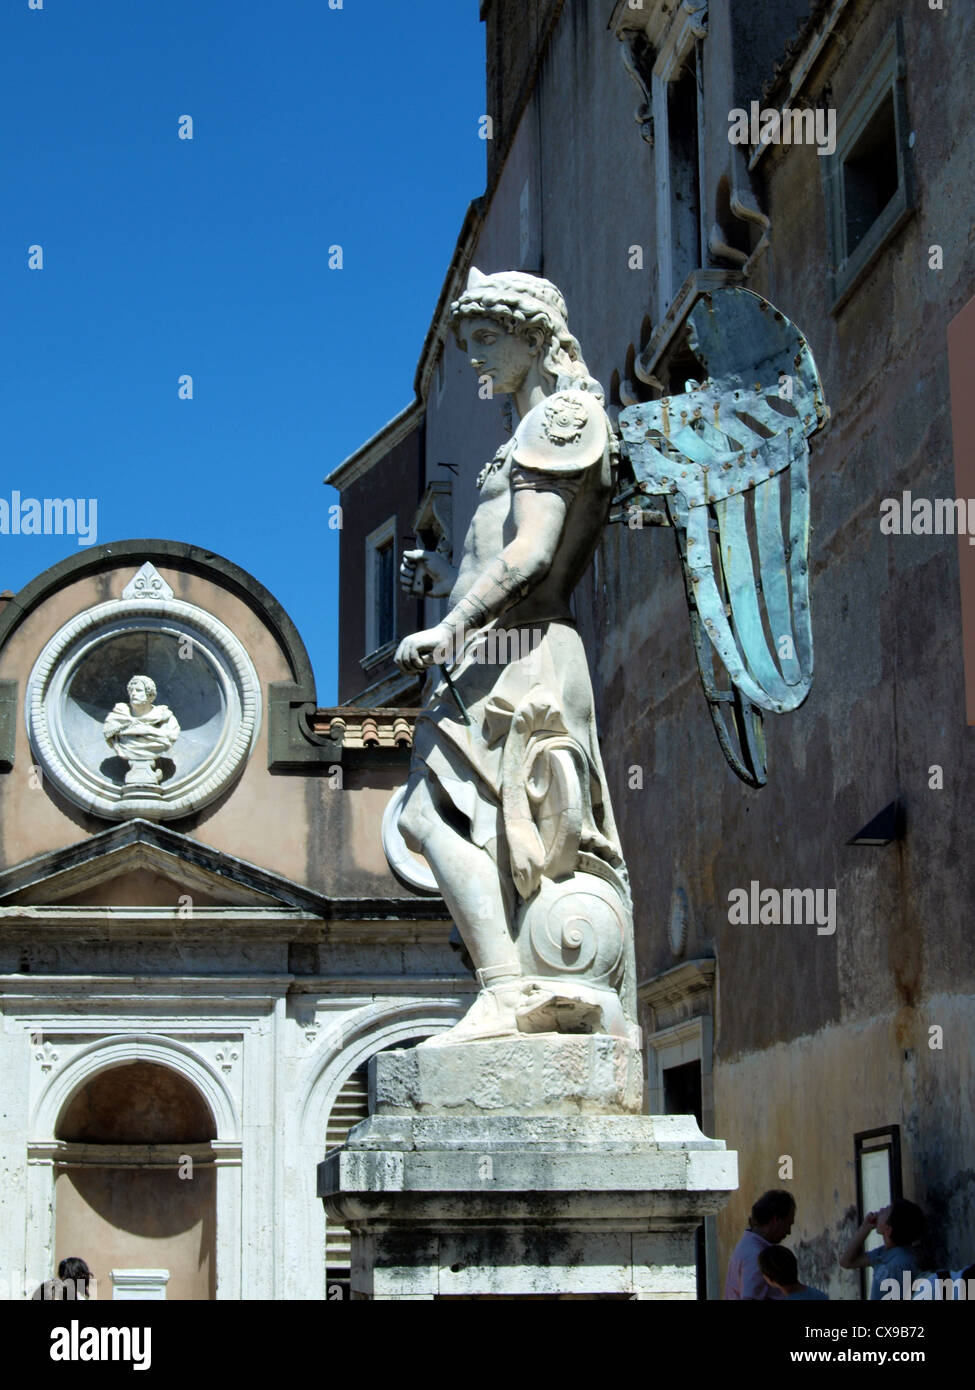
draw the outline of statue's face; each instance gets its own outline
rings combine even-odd
[[[493,392],[499,394],[517,392],[537,358],[537,351],[527,337],[517,332],[509,332],[497,321],[487,316],[479,316],[470,318],[465,324],[464,335],[472,366],[479,377],[487,377],[491,380]]]
[[[129,682],[127,689],[129,697],[130,704],[135,705],[145,705],[149,703],[148,691],[146,685],[142,680],[135,678]]]

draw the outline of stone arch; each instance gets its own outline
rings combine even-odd
[[[166,540],[136,539],[117,541],[91,547],[60,561],[25,586],[0,614],[0,649],[27,615],[55,592],[78,579],[147,562],[186,571],[220,583],[249,606],[273,631],[293,673],[302,700],[315,701],[314,675],[307,651],[296,627],[281,605],[259,581],[231,561],[210,551],[185,543]]]
[[[216,1137],[216,1125],[210,1109],[198,1088],[171,1067],[162,1067],[158,1063],[138,1060],[103,1069],[76,1089],[61,1111],[55,1137],[60,1143],[131,1145],[200,1144],[212,1142]]]
[[[306,1064],[299,1093],[304,1097],[298,1119],[300,1163],[305,1193],[305,1203],[294,1203],[288,1218],[290,1225],[288,1243],[290,1251],[286,1274],[289,1298],[325,1300],[329,1296],[325,1264],[327,1225],[323,1206],[315,1191],[316,1166],[325,1155],[327,1123],[342,1085],[352,1072],[377,1052],[420,1035],[442,1031],[457,1021],[465,1009],[461,999],[448,997],[442,1000],[391,1000],[370,1005],[356,1013],[326,1039]]]
[[[301,1133],[304,1144],[311,1149],[320,1140],[320,1157],[324,1156],[324,1138],[327,1120],[345,1078],[371,1056],[393,1045],[425,1032],[429,1034],[444,1030],[458,1020],[464,1010],[457,1002],[424,1000],[377,1005],[356,1016],[344,1026],[336,1044],[323,1049],[310,1063],[311,1074],[304,1089],[304,1101],[301,1114]]]
[[[241,1129],[238,1108],[220,1077],[201,1056],[181,1042],[158,1035],[139,1033],[99,1039],[88,1044],[51,1077],[38,1098],[32,1118],[31,1133],[34,1142],[53,1140],[60,1117],[80,1088],[101,1072],[134,1061],[148,1062],[173,1070],[197,1089],[208,1106],[215,1125],[218,1140],[239,1142]]]

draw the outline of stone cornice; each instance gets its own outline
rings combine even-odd
[[[707,27],[707,0],[644,0],[639,8],[632,7],[628,0],[618,0],[608,26],[619,37],[635,31],[644,33],[654,49],[666,53],[683,53],[695,37],[703,37]]]
[[[423,939],[440,940],[450,916],[440,900],[427,894],[422,898],[331,899],[327,915],[309,916],[300,910],[194,907],[191,916],[181,915],[179,907],[51,906],[0,907],[0,931],[7,940],[19,932],[30,935],[58,933],[90,940],[102,940],[125,935],[142,939],[155,938],[187,940],[234,937],[346,943],[353,941],[390,942],[401,945]]]
[[[450,306],[464,286],[473,257],[474,249],[483,221],[483,210],[488,206],[493,187],[482,198],[476,199],[469,204],[420,353],[414,380],[414,390],[421,400],[426,401],[438,351],[445,341],[447,330],[446,321]]]
[[[394,896],[335,897],[314,891],[273,872],[202,843],[158,823],[137,819],[113,826],[71,846],[45,853],[0,872],[0,906],[12,907],[19,895],[67,897],[95,879],[112,877],[113,854],[139,846],[148,858],[166,865],[175,881],[188,869],[191,880],[205,874],[207,885],[229,879],[239,890],[249,891],[259,900],[254,904],[264,925],[285,920],[292,931],[295,919],[281,911],[294,908],[297,919],[324,923],[440,919],[441,905],[436,900]],[[53,920],[67,920],[70,909],[50,908],[50,899],[38,909],[17,903],[13,913],[0,916],[7,924],[28,912],[51,911]],[[177,903],[173,910],[162,908],[171,932],[173,923],[189,933],[196,917],[196,908],[188,920],[179,919]],[[106,921],[114,920],[111,914],[132,909],[86,907],[77,909],[90,919],[102,912]],[[217,920],[230,922],[241,914],[242,903],[212,910],[222,914]]]
[[[763,87],[762,96],[764,100],[770,100],[786,89],[783,105],[788,105],[805,81],[816,62],[825,43],[834,29],[849,0],[813,0],[809,12],[799,24],[796,32],[786,44],[783,55],[773,66],[773,73]],[[768,146],[762,145],[760,149],[764,151]]]
[[[416,398],[335,468],[325,479],[324,483],[342,491],[360,479],[398,444],[422,424],[423,398]]]
[[[656,1011],[666,1009],[700,996],[710,997],[713,988],[716,966],[715,958],[700,958],[684,962],[661,974],[638,985],[637,993],[641,1002]]]
[[[0,975],[0,1014],[10,1019],[30,1011],[30,1018],[18,1020],[27,1030],[57,1037],[66,1033],[102,1038],[105,1029],[99,1019],[106,1012],[118,1016],[122,1010],[132,1020],[178,1015],[178,1022],[167,1022],[167,1031],[181,1036],[259,1030],[275,1000],[301,996],[337,1000],[345,1010],[375,1006],[378,1000],[409,1000],[426,1004],[432,997],[458,999],[477,991],[473,978],[465,972],[456,975],[388,974],[378,972],[349,975],[278,975],[256,976],[217,975],[103,976],[87,974],[65,975]],[[439,941],[445,941],[450,928],[441,925]]]

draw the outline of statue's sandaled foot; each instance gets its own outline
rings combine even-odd
[[[510,982],[482,988],[467,1014],[454,1026],[425,1040],[420,1047],[439,1047],[483,1039],[515,1037],[520,1033],[516,1010],[525,998],[525,983],[517,979]]]
[[[526,981],[528,987],[516,1012],[518,1027],[523,1033],[610,1034],[627,1037],[626,1025],[618,995],[613,991],[553,980]]]

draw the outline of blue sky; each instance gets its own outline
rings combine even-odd
[[[146,536],[198,543],[240,564],[270,589],[294,619],[313,658],[321,704],[335,701],[338,533],[328,529],[324,475],[410,400],[417,357],[467,204],[484,189],[485,148],[476,131],[484,105],[484,41],[475,0],[347,0],[334,11],[325,0],[195,0],[191,5],[134,0],[47,0],[38,12],[24,0],[5,0],[0,17],[0,100],[5,214],[0,223],[4,358],[0,420],[0,496],[97,498],[97,543]],[[80,549],[74,536],[0,535],[0,588],[18,589],[46,567]],[[342,245],[344,268],[328,269],[328,247]],[[193,400],[178,399],[178,379],[193,376]],[[43,270],[27,268],[31,245],[43,247]],[[179,117],[193,119],[193,141],[178,139]]]

